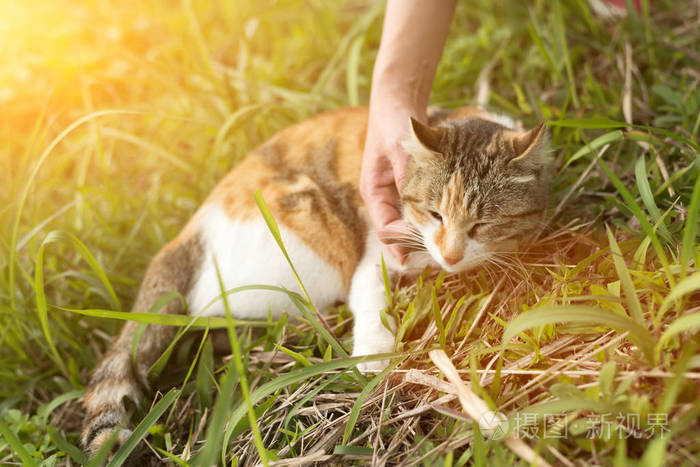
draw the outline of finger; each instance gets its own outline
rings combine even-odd
[[[406,170],[410,157],[408,153],[407,153],[402,149],[397,150],[392,158],[392,165],[395,187],[402,187],[404,182],[404,178]]]
[[[404,219],[400,218],[391,222],[387,224],[377,231],[377,234],[380,240],[385,243],[391,243],[398,237],[406,236],[410,234],[411,230],[408,223]]]
[[[388,211],[392,210],[387,208],[386,210],[380,214],[382,220],[389,220],[389,222],[374,228],[380,241],[385,244],[387,249],[391,254],[400,264],[404,264],[408,252],[407,248],[396,243],[397,234],[403,233],[407,232],[406,224],[400,217],[400,213],[396,210],[394,210],[395,214],[393,217]]]
[[[381,229],[377,231],[378,238],[385,244],[387,249],[400,264],[404,264],[410,250],[407,246],[397,243],[397,239],[408,234],[410,230],[407,223],[402,219],[398,219],[388,224]]]
[[[398,194],[393,184],[379,187],[374,186],[369,197],[367,197],[366,204],[372,224],[378,232],[382,230],[386,226],[401,219],[401,213],[399,207],[399,203]]]

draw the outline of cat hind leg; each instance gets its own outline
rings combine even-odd
[[[92,456],[117,432],[118,443],[123,442],[130,432],[124,429],[126,411],[123,398],[131,399],[138,407],[144,390],[148,390],[148,371],[171,341],[175,331],[173,326],[149,325],[140,333],[140,323],[128,321],[98,364],[87,387],[84,403],[86,414],[84,419],[81,440],[86,452]],[[197,274],[202,255],[201,246],[197,235],[192,235],[185,239],[178,238],[166,246],[150,263],[131,312],[147,313],[165,293],[175,291],[185,296]],[[160,308],[157,313],[172,314],[181,314],[185,311],[180,300],[173,299]],[[136,346],[132,356],[132,350],[136,341]]]

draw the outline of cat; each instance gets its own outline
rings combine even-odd
[[[225,316],[216,267],[227,289],[250,284],[269,284],[300,292],[293,275],[254,202],[253,193],[259,189],[279,225],[282,240],[314,304],[320,309],[345,300],[354,314],[353,356],[390,352],[394,349],[394,333],[380,322],[380,311],[387,305],[380,266],[382,255],[389,271],[419,271],[430,265],[453,273],[475,267],[497,252],[512,251],[538,229],[548,201],[548,135],[544,124],[523,132],[511,120],[472,108],[433,112],[427,125],[410,119],[410,136],[403,145],[410,157],[400,192],[403,214],[411,229],[403,241],[419,245],[402,266],[384,248],[368,220],[358,188],[361,160],[369,110],[357,107],[329,111],[282,130],[253,151],[218,184],[184,229],[151,260],[132,310],[146,313],[165,292],[176,291],[186,298],[188,314],[203,316]],[[117,429],[122,442],[128,431],[122,428],[126,412],[123,399],[141,400],[142,389],[148,388],[147,372],[174,336],[174,327],[151,325],[137,338],[138,322],[127,322],[95,369],[86,391],[82,443],[89,454],[95,453]],[[274,318],[294,309],[286,294],[267,290],[251,290],[227,296],[234,318],[266,319],[270,310]],[[169,301],[160,313],[186,313],[179,300]],[[360,371],[376,371],[388,365],[385,360],[359,364]],[[132,361],[132,342],[138,341]]]

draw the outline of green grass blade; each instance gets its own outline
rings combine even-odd
[[[472,447],[474,459],[474,467],[487,467],[487,461],[488,447],[479,426],[478,421],[475,420],[471,422],[473,438]]]
[[[438,301],[436,289],[439,287],[435,286],[431,291],[432,304],[431,308],[433,317],[439,332],[439,343],[441,348],[445,350],[446,340],[446,331],[444,323],[442,318],[440,306]]]
[[[391,284],[389,278],[388,272],[386,266],[383,255],[381,255],[381,264],[383,283],[384,284],[386,301],[388,307],[390,310],[393,306],[392,299],[392,295]]]
[[[326,86],[332,76],[339,67],[338,66],[342,58],[346,56],[347,50],[353,39],[364,33],[372,23],[382,12],[384,8],[383,2],[376,2],[361,15],[357,19],[345,35],[338,47],[335,53],[326,64],[315,83],[311,91],[311,95],[318,95],[322,89]]]
[[[269,463],[268,456],[262,440],[249,390],[246,369],[243,364],[243,358],[233,318],[225,291],[225,286],[219,270],[218,263],[214,257],[214,259],[219,287],[222,294],[227,323],[229,338],[233,352],[233,363],[239,376],[239,382],[243,399],[246,405],[248,419],[253,435],[253,441],[261,461],[266,467]],[[222,463],[225,463],[225,456],[222,455]]]
[[[566,161],[562,169],[563,170],[571,164],[583,157],[591,153],[595,153],[599,149],[606,145],[623,140],[624,136],[622,130],[616,130],[604,134],[596,138],[581,148]]]
[[[76,128],[89,121],[102,116],[111,115],[134,115],[143,114],[143,112],[127,110],[102,110],[87,115],[75,121],[55,137],[39,157],[30,175],[27,180],[19,200],[17,211],[13,224],[10,238],[9,259],[9,282],[8,289],[11,295],[11,310],[16,311],[15,282],[15,267],[17,248],[16,249],[20,222],[25,204],[30,191],[35,179],[48,156],[63,139]]]
[[[362,48],[364,41],[364,36],[360,36],[354,39],[349,49],[346,70],[346,83],[348,99],[348,105],[353,106],[357,106],[360,104],[359,95],[359,71]]]
[[[258,104],[251,104],[238,109],[227,118],[220,127],[218,131],[214,142],[212,151],[215,156],[219,157],[224,156],[224,142],[227,134],[229,133],[238,126],[247,121],[250,116],[261,109],[269,109],[270,105]]]
[[[645,321],[643,315],[640,301],[635,287],[621,251],[610,228],[606,225],[606,231],[611,251],[611,255],[614,263],[617,274],[620,280],[625,293],[625,297],[632,319],[641,326],[645,326]]]
[[[105,272],[96,259],[82,241],[72,234],[67,232],[59,231],[52,231],[46,237],[42,243],[39,251],[37,257],[43,259],[44,248],[51,243],[61,243],[68,244],[78,252],[96,274],[105,288],[112,304],[117,310],[121,309],[121,304]],[[43,265],[37,259],[37,268],[42,267],[43,270]],[[37,292],[44,292],[42,286]]]
[[[171,315],[165,314],[141,313],[121,312],[98,309],[76,309],[54,306],[53,308],[81,315],[102,318],[116,319],[126,321],[132,321],[142,323],[181,327],[204,328],[226,328],[227,324],[226,318],[206,316]],[[236,325],[242,325],[263,327],[268,325],[263,321],[257,321],[235,320]]]
[[[118,450],[108,464],[108,467],[114,467],[122,465],[127,459],[129,455],[137,446],[140,441],[147,435],[148,431],[175,400],[179,394],[180,390],[173,388],[157,403],[141,421],[124,443]]]
[[[658,229],[666,241],[671,241],[672,237],[667,227],[662,218],[662,213],[656,205],[652,191],[648,181],[646,164],[644,154],[637,159],[635,166],[635,173],[638,189],[644,205],[651,216],[655,223],[659,224]]]
[[[279,344],[275,344],[275,348],[289,356],[304,366],[311,366],[313,365],[307,357],[299,353],[285,347]]]
[[[399,326],[396,335],[396,342],[400,345],[409,328],[414,325],[413,321],[415,314],[415,302],[413,301],[408,304],[405,312],[401,318]]]
[[[550,52],[546,46],[543,39],[540,26],[536,18],[534,11],[530,8],[529,12],[530,16],[530,22],[528,25],[528,29],[530,36],[537,48],[543,58],[556,78],[562,79],[561,71],[555,64]]]
[[[289,412],[286,416],[283,426],[283,430],[288,430],[288,426],[291,420],[298,411],[301,408],[310,400],[323,390],[328,386],[336,382],[344,373],[340,372],[323,383],[317,386],[302,398]]]
[[[178,396],[167,418],[166,423],[172,418],[179,396],[183,393],[196,365],[199,368],[198,362],[200,361],[200,356],[202,352],[202,349],[208,346],[208,349],[211,353],[211,342],[208,338],[210,329],[206,328],[203,333],[200,343],[190,365],[183,381],[180,386],[181,388]],[[151,368],[156,365],[155,363]]]
[[[390,353],[392,354],[381,354],[366,356],[343,358],[328,362],[318,363],[310,367],[305,367],[289,373],[281,375],[271,381],[262,385],[251,393],[250,397],[253,404],[256,404],[266,397],[289,385],[335,370],[351,368],[362,362],[384,360],[397,357],[399,354]],[[232,413],[227,426],[224,440],[224,444],[228,444],[228,440],[235,434],[238,434],[237,426],[246,412],[246,406],[240,404]]]
[[[175,455],[157,447],[154,448],[161,454],[167,457],[172,461],[181,466],[188,467],[191,465],[176,456]]]
[[[700,214],[700,167],[698,167],[698,173],[696,174],[690,203],[683,231],[680,263],[681,271],[681,278],[685,277],[690,261],[693,257],[697,244],[698,226],[700,222],[699,218]],[[697,259],[694,265],[698,266]]]
[[[697,422],[698,417],[700,417],[700,405],[697,401],[693,406],[670,424],[670,433],[663,433],[663,432],[649,442],[639,464],[643,467],[652,466],[662,466],[667,464],[667,447],[672,438],[677,436],[682,433],[688,431],[691,426]],[[691,429],[691,433],[695,434],[696,430]]]
[[[84,390],[75,390],[73,391],[66,392],[56,397],[49,402],[40,406],[37,410],[37,415],[41,418],[43,423],[48,423],[51,413],[58,407],[66,402],[76,399],[84,395]]]
[[[579,13],[578,13],[588,28],[588,30],[597,40],[599,37],[600,28],[604,25],[600,22],[594,17],[586,0],[575,0],[575,4],[578,9]]]
[[[638,131],[628,131],[624,132],[620,130],[616,130],[604,134],[595,138],[577,151],[564,163],[562,170],[581,158],[589,154],[594,153],[605,145],[610,144],[628,139],[634,141],[641,141],[649,143],[658,142],[657,138],[650,134]],[[553,126],[583,128],[575,125],[576,120],[565,121],[561,120],[553,122],[548,122],[548,125]],[[595,122],[601,120],[587,119],[592,128],[596,128]],[[617,122],[608,122],[603,125],[611,125],[615,126]],[[571,122],[571,124],[566,124],[562,125],[561,122]],[[589,126],[584,124],[583,129]],[[608,126],[603,127],[608,128]]]
[[[650,14],[649,0],[641,0],[642,18],[645,40],[645,47],[651,66],[656,67],[657,65],[654,51],[656,44],[653,38]]]
[[[320,314],[311,301],[310,297],[299,276],[289,256],[282,240],[278,226],[271,212],[263,199],[262,193],[258,190],[254,196],[259,209],[270,231],[287,261],[306,300],[301,306],[297,306],[304,316],[317,331],[321,334],[328,344],[332,346],[335,352],[342,357],[347,357],[348,353],[330,331],[326,325],[319,320]],[[365,379],[356,371],[356,376],[363,380]],[[306,309],[307,305],[311,309],[311,313]]]
[[[15,454],[22,462],[23,466],[37,466],[33,458],[21,442],[5,423],[1,417],[0,419],[0,432],[12,449]]]
[[[520,314],[507,325],[501,342],[504,346],[516,335],[525,330],[549,324],[560,323],[579,323],[597,326],[603,326],[618,330],[629,331],[631,337],[647,358],[652,364],[654,355],[653,338],[647,329],[626,316],[622,316],[600,309],[586,306],[570,305],[562,306],[544,306]]]
[[[700,312],[682,316],[671,323],[662,334],[656,347],[658,352],[668,340],[681,333],[687,331],[696,332],[700,327]]]
[[[70,456],[74,461],[80,465],[84,465],[87,464],[88,460],[87,456],[82,451],[82,450],[67,441],[56,429],[49,425],[47,425],[47,433],[54,444],[61,450]]]
[[[651,238],[652,245],[660,260],[667,278],[670,284],[674,285],[676,281],[674,276],[671,272],[666,254],[659,240],[653,227],[649,222],[645,214],[632,195],[619,178],[607,165],[601,158],[596,158],[598,164],[608,177],[620,194],[624,200],[628,209],[637,217],[645,234]]]
[[[383,381],[387,375],[397,367],[403,360],[403,357],[402,359],[397,359],[389,365],[371,380],[367,383],[359,395],[352,408],[345,427],[342,440],[342,445],[346,445],[349,440],[360,413],[363,403],[379,383]]]
[[[281,237],[281,233],[275,219],[264,200],[261,191],[257,190],[254,195],[258,207],[271,233],[288,263],[303,294],[309,306],[315,311],[316,311],[311,301],[310,296],[307,291],[291,260]]]
[[[538,419],[553,414],[563,413],[582,410],[589,410],[600,414],[615,413],[619,410],[614,405],[603,401],[589,399],[584,397],[566,397],[551,401],[538,404],[525,408],[516,415],[519,421],[528,419],[534,421],[533,419]],[[536,417],[524,417],[523,414],[530,414]]]
[[[34,285],[36,296],[37,312],[44,336],[49,346],[52,357],[61,370],[66,374],[67,370],[53,340],[48,323],[48,308],[44,284],[44,253],[47,246],[53,243],[67,243],[77,250],[97,275],[107,291],[110,298],[115,307],[120,308],[120,304],[108,278],[99,264],[84,244],[76,237],[69,233],[58,231],[52,231],[46,237],[38,249],[35,270]]]
[[[699,271],[683,279],[671,289],[670,293],[665,298],[662,303],[658,313],[657,319],[660,320],[667,311],[672,305],[676,301],[682,297],[700,289],[700,271]]]
[[[566,31],[567,29],[564,23],[561,4],[560,0],[554,0],[554,15],[555,19],[554,30],[558,41],[562,49],[562,58],[564,62],[568,80],[570,94],[575,108],[579,108],[580,103],[576,86],[577,82],[575,78],[571,61],[571,55],[569,51],[566,35]]]
[[[213,388],[214,363],[212,339],[207,339],[201,351],[201,355],[197,367],[197,371],[195,379],[195,390],[198,396],[200,405],[207,408],[211,407],[213,402],[212,398]]]
[[[685,381],[685,373],[692,357],[696,354],[697,342],[690,341],[682,350],[681,354],[675,364],[673,370],[674,376],[665,381],[665,391],[662,400],[656,409],[656,413],[670,413],[671,410],[680,392]]]
[[[213,415],[206,432],[205,438],[207,441],[202,449],[193,460],[192,464],[206,466],[217,465],[217,460],[222,447],[222,443],[227,429],[226,424],[229,413],[237,375],[232,358],[228,364],[228,369],[222,378],[222,382],[220,386],[219,395],[212,411]],[[223,446],[228,445],[227,440],[224,440]]]
[[[581,119],[567,119],[551,120],[546,123],[550,126],[583,129],[601,129],[624,128],[628,126],[627,122],[622,122],[613,120],[598,118],[583,118]]]
[[[132,134],[115,128],[107,128],[100,129],[102,134],[128,143],[143,149],[146,153],[151,154],[184,171],[190,173],[196,170],[191,164],[164,148],[150,142]]]
[[[183,299],[180,294],[174,292],[164,294],[163,298],[154,304],[148,313],[120,312],[100,309],[75,309],[57,306],[53,306],[53,308],[81,315],[132,321],[143,323],[183,327],[206,328],[226,328],[228,322],[226,318],[205,316],[173,315],[154,313],[170,300],[176,298]],[[220,300],[222,296],[253,290],[261,290],[274,291],[286,294],[295,305],[303,301],[302,297],[296,293],[280,287],[267,285],[249,285],[230,289],[210,301],[199,313],[203,313]],[[264,327],[268,325],[266,321],[243,320],[234,320],[234,324],[258,327]]]

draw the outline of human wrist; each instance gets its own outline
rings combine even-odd
[[[420,78],[416,73],[412,73],[400,64],[394,67],[377,64],[373,77],[370,101],[370,106],[372,113],[379,112],[384,115],[390,114],[410,116],[422,121],[425,120],[430,88],[423,85],[425,80]]]

